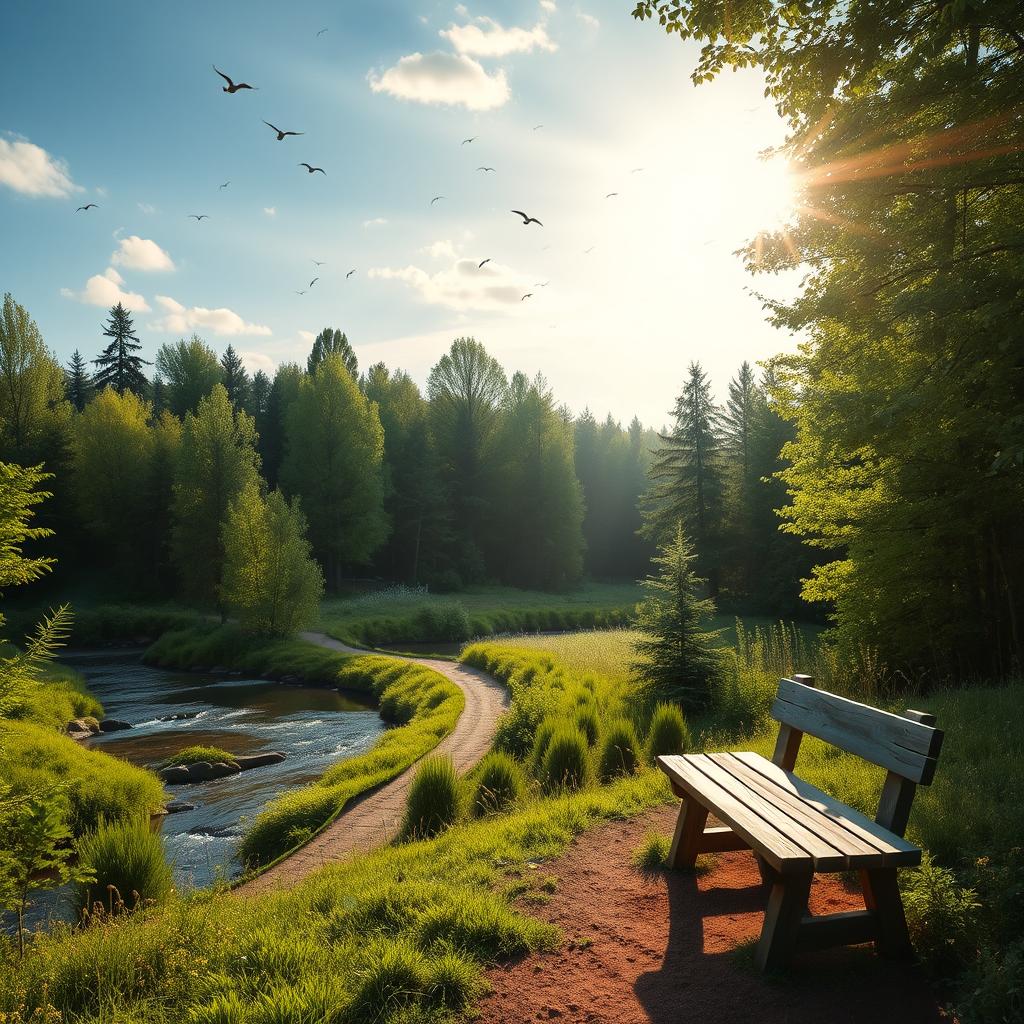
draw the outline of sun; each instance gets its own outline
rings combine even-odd
[[[791,223],[797,207],[796,177],[790,164],[782,158],[775,157],[767,159],[755,158],[733,172],[730,183],[736,206],[733,212],[735,223],[749,236],[781,230]]]

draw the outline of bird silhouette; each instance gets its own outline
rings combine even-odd
[[[538,124],[537,126],[536,124],[532,130],[535,131],[539,129],[541,129],[545,126],[542,124]]]
[[[318,171],[326,176],[326,172],[321,168],[312,166],[304,162],[300,162],[298,165],[306,168],[309,174],[313,174],[313,173]]]
[[[192,214],[187,216],[196,219],[198,224],[203,219],[208,219],[209,215],[200,215]]]
[[[546,281],[547,282],[539,283],[535,283],[534,287],[546,287],[548,286],[550,282]]]
[[[584,249],[584,254],[588,254],[593,251],[596,247],[597,246],[592,246],[585,250]]]
[[[306,290],[297,290],[296,289],[295,294],[300,295],[300,296],[306,294]]]
[[[328,31],[328,28],[322,28],[321,30],[317,31],[316,36],[316,37],[320,37],[320,36]]]
[[[93,203],[89,203],[84,205],[77,208],[76,212],[87,211],[92,208],[97,208],[98,204]]]
[[[494,172],[497,170],[493,167],[487,166],[481,166],[476,169],[479,171],[490,172]]]
[[[240,90],[253,90],[256,88],[244,82],[236,84],[231,78],[212,65],[215,72],[227,82],[227,86],[222,87],[222,91],[226,93],[233,94]]]
[[[619,195],[619,193],[617,192],[611,192],[607,194],[606,193],[605,199],[609,198],[614,197]]]
[[[358,271],[355,269],[351,269],[346,275],[346,280]]]
[[[527,226],[531,223],[535,223],[539,226],[543,226],[542,222],[532,216],[528,216],[525,212],[518,210],[511,210],[511,212],[523,218],[523,225]]]
[[[229,186],[231,182],[230,183],[230,180],[218,186],[220,190],[222,190]]]
[[[430,202],[431,207],[438,201],[447,198],[443,195],[439,195],[432,198]]]
[[[644,167],[638,167],[631,170],[631,173],[638,173],[644,171]]]
[[[465,145],[465,144],[474,142],[478,137],[470,137],[463,140],[460,145]]]
[[[325,261],[318,261],[314,259],[311,261],[318,267],[325,265]]]
[[[308,286],[308,288],[312,288],[312,287],[319,279],[318,277],[314,277],[310,282]]]
[[[491,262],[491,258],[487,258],[483,260],[478,264],[478,269],[482,268],[485,264]]]
[[[527,293],[522,296],[520,302],[525,301],[525,299],[532,297],[533,293]]]
[[[284,131],[264,120],[263,123],[272,128],[273,131],[277,133],[277,141],[283,141],[286,136],[295,136],[304,135],[304,132]]]

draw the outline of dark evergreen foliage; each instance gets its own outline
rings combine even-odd
[[[341,357],[345,367],[352,377],[356,380],[358,369],[358,360],[346,334],[335,328],[326,327],[317,335],[307,360],[307,373],[312,375],[316,369],[328,354],[337,354]]]
[[[136,335],[132,317],[119,301],[110,311],[109,319],[102,333],[112,340],[93,362],[98,369],[94,376],[94,385],[98,391],[110,385],[120,394],[130,390],[140,397],[146,397],[148,390],[148,381],[141,367],[150,364],[136,353],[142,348]]]
[[[251,383],[248,373],[243,365],[240,357],[230,343],[219,361],[223,372],[222,380],[233,408],[236,410],[248,408]]]
[[[94,393],[93,381],[86,368],[86,362],[77,348],[65,370],[66,395],[68,400],[78,412],[82,411]]]

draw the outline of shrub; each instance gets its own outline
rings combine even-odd
[[[671,847],[671,841],[669,837],[650,829],[646,834],[640,846],[633,852],[631,860],[634,867],[642,871],[655,871],[664,867]]]
[[[451,757],[438,755],[426,758],[417,772],[409,791],[402,833],[407,838],[421,839],[435,836],[457,822],[460,816],[460,783]]]
[[[1024,940],[1017,940],[997,950],[987,949],[982,951],[975,965],[969,970],[963,986],[966,994],[957,1004],[958,1018],[966,1024],[1001,1024],[1024,1019]]]
[[[438,603],[425,605],[418,609],[414,617],[415,639],[422,641],[467,641],[471,635],[470,619],[465,607],[457,601],[446,601]]]
[[[159,768],[181,765],[189,765],[202,762],[216,763],[221,762],[229,764],[235,763],[235,755],[221,748],[212,746],[192,745],[165,759],[160,763]]]
[[[518,803],[522,798],[526,784],[522,770],[516,761],[506,754],[499,752],[491,752],[481,763],[477,772],[477,778],[472,807],[473,814],[477,816],[504,811]]]
[[[559,728],[561,723],[554,717],[544,719],[538,726],[535,733],[531,756],[531,761],[536,774],[541,772],[545,756],[552,737]]]
[[[574,790],[582,788],[587,782],[589,777],[589,753],[586,738],[574,725],[562,724],[554,731],[543,757],[541,776],[543,785],[548,793],[560,790]]]
[[[979,905],[974,891],[960,886],[952,872],[936,865],[926,852],[919,868],[904,873],[901,880],[904,903],[909,931],[915,948],[928,967],[938,975],[948,974],[975,953],[975,917]]]
[[[618,719],[607,726],[601,745],[599,760],[599,773],[602,780],[606,782],[623,775],[630,775],[636,772],[641,763],[640,744],[634,727],[627,719]]]
[[[108,914],[149,902],[162,902],[172,890],[172,871],[166,860],[160,835],[150,830],[148,819],[136,817],[120,821],[101,823],[96,831],[83,837],[77,845],[79,860],[96,874],[93,883],[77,883],[74,892],[77,907],[87,912],[98,902]]]
[[[597,710],[590,704],[584,704],[576,712],[574,718],[575,724],[586,737],[589,746],[593,747],[597,742],[600,731],[600,725]]]
[[[692,742],[691,734],[681,709],[673,704],[663,703],[658,705],[652,717],[648,733],[647,747],[649,760],[653,761],[658,755],[671,755],[685,753],[690,749]]]

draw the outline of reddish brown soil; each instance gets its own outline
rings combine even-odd
[[[735,953],[736,945],[759,936],[765,894],[751,853],[719,854],[713,869],[702,875],[677,872],[641,873],[630,866],[631,855],[649,828],[670,833],[676,809],[665,807],[637,821],[614,823],[584,835],[564,856],[539,868],[536,875],[558,877],[556,891],[544,906],[523,902],[522,909],[558,926],[566,938],[560,950],[493,969],[487,977],[494,991],[482,1000],[480,1021],[507,1024],[553,1019],[562,1024],[685,1024],[737,1022],[764,1024],[831,1024],[949,1022],[915,966],[879,960],[867,946],[800,955],[784,977],[766,978],[754,972],[750,958]],[[809,903],[814,914],[864,908],[858,891],[851,891],[834,875],[816,880]]]

